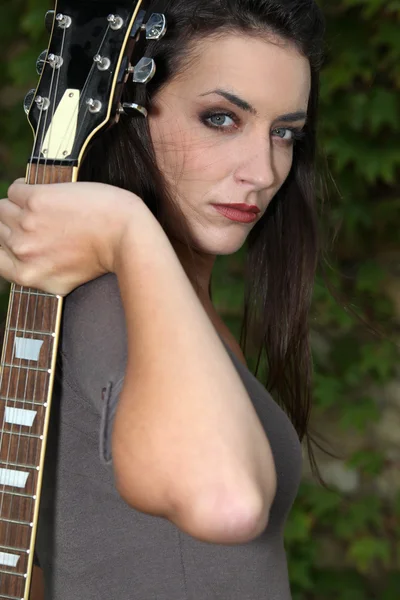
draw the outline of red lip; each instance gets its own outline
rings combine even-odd
[[[247,205],[243,203],[231,203],[227,204],[218,204],[214,206],[220,206],[228,208],[232,208],[238,210],[240,210],[246,212],[251,212],[256,214],[260,213],[260,209],[257,206],[253,205]]]

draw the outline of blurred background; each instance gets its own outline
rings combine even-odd
[[[327,197],[321,219],[326,238],[326,264],[329,286],[317,275],[312,316],[312,342],[315,367],[313,429],[319,432],[339,458],[335,459],[322,453],[316,454],[321,472],[330,489],[326,489],[313,480],[306,461],[303,482],[287,526],[286,538],[294,600],[400,600],[400,367],[399,363],[400,317],[400,185],[397,176],[400,170],[400,0],[320,0],[328,22],[327,57],[322,79],[320,135],[323,160],[328,166]],[[43,20],[45,12],[52,7],[51,0],[0,0],[0,195],[4,196],[10,182],[23,175],[32,144],[32,135],[21,107],[25,93],[37,83],[35,60],[48,43]],[[219,259],[213,279],[215,304],[225,321],[238,337],[243,305],[242,273],[244,256],[240,253]],[[4,319],[8,301],[8,283],[0,281],[0,321]],[[329,290],[331,285],[338,302]]]

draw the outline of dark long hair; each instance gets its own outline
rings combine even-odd
[[[244,315],[239,343],[246,356],[249,347],[257,350],[258,358],[255,373],[257,377],[262,351],[266,353],[268,372],[266,387],[286,411],[301,439],[307,438],[312,467],[316,469],[310,444],[309,421],[311,408],[313,368],[309,336],[309,318],[314,282],[320,251],[315,169],[317,116],[319,93],[319,75],[323,54],[324,18],[314,0],[173,0],[150,3],[151,12],[165,12],[169,30],[162,40],[147,44],[145,55],[154,58],[157,66],[156,76],[148,86],[127,86],[124,99],[144,104],[150,111],[153,99],[167,82],[191,68],[196,57],[196,41],[239,33],[266,38],[277,35],[292,44],[309,60],[311,68],[311,91],[305,137],[295,145],[292,169],[285,183],[271,202],[266,213],[253,229],[246,242],[247,258],[245,273]],[[165,229],[163,206],[169,204],[187,241],[189,233],[182,215],[169,194],[165,180],[157,165],[147,122],[144,118],[139,116],[131,118],[122,117],[120,122],[103,135],[90,149],[80,170],[80,178],[106,182],[130,190],[142,198]]]

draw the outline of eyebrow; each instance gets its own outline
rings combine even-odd
[[[222,89],[217,88],[209,92],[199,95],[201,96],[205,96],[213,94],[219,95],[223,97],[228,101],[235,105],[241,109],[254,115],[258,116],[257,110],[250,104],[246,101],[235,94]],[[289,113],[282,115],[278,116],[274,121],[288,122],[299,121],[307,119],[307,113],[303,111],[296,111],[298,112]]]

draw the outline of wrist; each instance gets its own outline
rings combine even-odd
[[[119,276],[128,269],[132,269],[132,263],[143,257],[151,258],[157,244],[163,239],[168,242],[168,239],[159,223],[145,203],[137,196],[127,191],[124,191],[128,196],[124,204],[124,208],[118,216],[119,224],[117,231],[117,235],[114,236],[113,250],[109,259],[111,263],[109,270]]]

